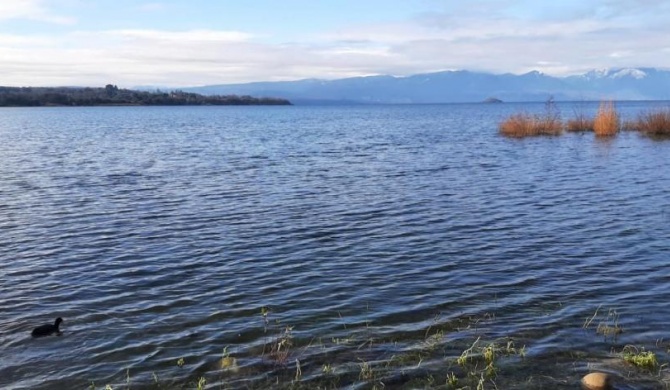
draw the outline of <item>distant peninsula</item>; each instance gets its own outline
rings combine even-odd
[[[114,85],[108,84],[104,88],[74,87],[0,87],[0,107],[68,106],[112,106],[116,105],[141,106],[227,105],[291,105],[291,101],[281,98],[241,96],[235,95],[211,95],[207,96],[196,93],[178,91],[165,92],[158,90],[154,92],[120,89]]]

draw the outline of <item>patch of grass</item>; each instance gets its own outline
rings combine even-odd
[[[480,339],[479,336],[472,345],[471,347],[463,351],[461,355],[457,358],[457,363],[458,365],[463,367],[468,364],[469,361],[472,360],[475,346],[476,346]]]
[[[495,346],[494,344],[490,344],[490,345],[484,348],[483,351],[483,356],[485,361],[487,365],[491,365],[495,359]]]
[[[269,355],[273,361],[279,365],[286,365],[293,346],[293,340],[292,331],[293,327],[289,326],[286,326],[283,332],[278,335],[275,340],[271,343]]]
[[[598,111],[594,120],[593,129],[596,136],[602,137],[613,136],[617,134],[620,128],[620,120],[619,115],[612,101],[605,101],[600,103]]]
[[[433,350],[437,348],[441,343],[444,337],[444,333],[443,331],[438,329],[432,335],[428,335],[426,331],[426,334],[424,344],[426,349],[429,350]]]
[[[374,372],[370,364],[365,361],[361,360],[359,379],[367,381],[374,379]]]
[[[585,114],[586,109],[584,100],[576,105],[578,106],[573,107],[573,111],[574,115],[573,118],[568,120],[565,125],[565,130],[569,132],[582,132],[593,131],[594,122],[593,118],[590,117]]]
[[[200,377],[197,383],[196,389],[199,390],[204,390],[206,386],[207,382],[207,381],[204,377]]]
[[[653,370],[658,366],[658,362],[655,354],[651,351],[646,351],[643,349],[639,349],[635,346],[627,345],[622,352],[623,360],[637,367],[642,369]]]
[[[610,309],[605,317],[599,323],[596,329],[596,333],[602,335],[606,337],[615,337],[620,334],[623,333],[623,329],[620,325],[619,320],[619,313],[614,309]],[[602,307],[598,306],[594,313],[591,317],[586,319],[583,328],[588,329],[591,324],[595,319],[599,317],[599,311]]]
[[[235,372],[239,371],[239,368],[237,364],[237,360],[234,356],[233,358],[228,351],[228,347],[224,347],[222,354],[221,363],[220,365],[222,370],[230,371]]]
[[[556,136],[562,134],[562,125],[559,119],[524,113],[519,113],[513,115],[502,122],[499,127],[501,135],[518,138],[532,136]]]
[[[503,351],[506,355],[510,356],[511,355],[517,355],[523,358],[526,354],[525,345],[520,348],[519,349],[515,348],[514,342],[510,340],[510,341],[507,342],[506,346]]]
[[[633,124],[632,129],[642,132],[642,133],[651,137],[670,137],[670,108],[659,110],[641,113]]]
[[[565,127],[566,131],[571,132],[583,132],[594,131],[594,120],[585,116],[584,114],[578,114],[575,118],[568,120]]]
[[[518,113],[511,116],[502,122],[499,126],[500,133],[505,136],[518,138],[532,136],[556,136],[562,134],[562,122],[560,118],[560,113],[552,97],[550,97],[545,104],[545,112],[542,114],[531,115],[526,113]]]
[[[619,334],[623,333],[623,329],[617,324],[612,325],[605,323],[600,323],[597,328],[596,331],[597,333],[602,335],[606,337],[613,337]]]
[[[386,365],[388,367],[393,367],[420,366],[425,356],[419,351],[412,351],[404,353],[397,355],[393,355],[388,361]]]
[[[452,372],[451,372],[447,375],[446,384],[450,389],[455,389],[457,388],[459,384],[459,380],[456,375]]]

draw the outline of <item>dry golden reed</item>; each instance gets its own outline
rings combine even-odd
[[[560,117],[560,113],[552,96],[545,102],[545,111],[543,115],[533,115],[526,113],[520,113],[514,114],[500,123],[499,128],[502,135],[510,137],[516,137],[539,136],[545,135],[552,136],[560,135],[562,132],[562,123]]]
[[[612,136],[616,135],[620,127],[620,121],[618,113],[616,110],[612,101],[604,101],[606,102],[601,102],[594,121],[593,129],[596,136]]]
[[[511,137],[521,137],[547,135],[560,135],[562,131],[561,121],[559,119],[527,114],[528,113],[519,113],[513,115],[505,120],[500,125],[500,130],[501,134]]]
[[[652,137],[665,137],[670,136],[670,108],[647,112],[639,115],[636,121],[633,122],[632,126],[632,130],[636,130]]]
[[[566,123],[566,131],[573,132],[579,132],[594,131],[594,120],[583,115],[578,115],[576,118],[568,120]]]

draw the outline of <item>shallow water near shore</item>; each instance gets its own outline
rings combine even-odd
[[[135,388],[150,388],[156,375],[166,387],[193,386],[202,376],[212,388],[324,387],[329,388],[445,388],[448,372],[473,388],[485,366],[479,355],[462,367],[455,362],[465,349],[496,344],[496,374],[486,378],[485,389],[574,389],[583,375],[595,369],[614,374],[618,389],[665,389],[665,369],[646,372],[624,363],[619,354],[627,344],[656,352],[660,364],[669,363],[670,281],[670,141],[652,140],[628,131],[605,141],[588,133],[510,140],[498,135],[498,122],[518,111],[542,112],[543,104],[462,104],[414,106],[269,107],[121,107],[0,109],[0,389],[87,388],[91,383]],[[30,330],[61,316],[63,335],[32,340]],[[624,119],[665,103],[619,103]],[[577,109],[595,113],[597,104],[560,103],[565,120]],[[624,332],[606,336],[596,330],[599,324],[620,327]]]

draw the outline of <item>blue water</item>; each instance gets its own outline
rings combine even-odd
[[[146,388],[157,377],[176,387],[205,377],[212,388],[266,388],[294,381],[298,358],[304,383],[346,388],[384,383],[389,388],[427,387],[411,380],[463,371],[452,362],[474,342],[525,345],[525,357],[502,356],[496,382],[500,388],[576,388],[580,377],[595,367],[614,374],[626,388],[661,388],[664,375],[644,375],[622,362],[619,353],[627,343],[655,351],[661,363],[667,362],[670,314],[670,143],[625,132],[612,139],[595,139],[592,134],[567,134],[560,137],[505,139],[498,134],[497,124],[510,113],[543,111],[542,104],[312,107],[179,107],[10,108],[0,109],[0,389],[71,389],[110,384],[124,389],[129,376],[133,388]],[[64,317],[61,337],[30,338],[31,328]],[[291,349],[283,359],[270,352],[289,326]],[[623,118],[631,118],[656,103],[620,103]],[[383,370],[385,362],[419,351],[421,358],[391,370]],[[596,332],[598,323],[616,324],[625,330],[614,338]],[[373,380],[359,374],[361,362],[368,362],[378,372]],[[220,367],[224,348],[235,360],[234,367]],[[570,117],[575,105],[561,104],[564,118]],[[592,113],[597,107],[587,103],[578,107]],[[595,317],[592,327],[582,328],[589,317]]]

